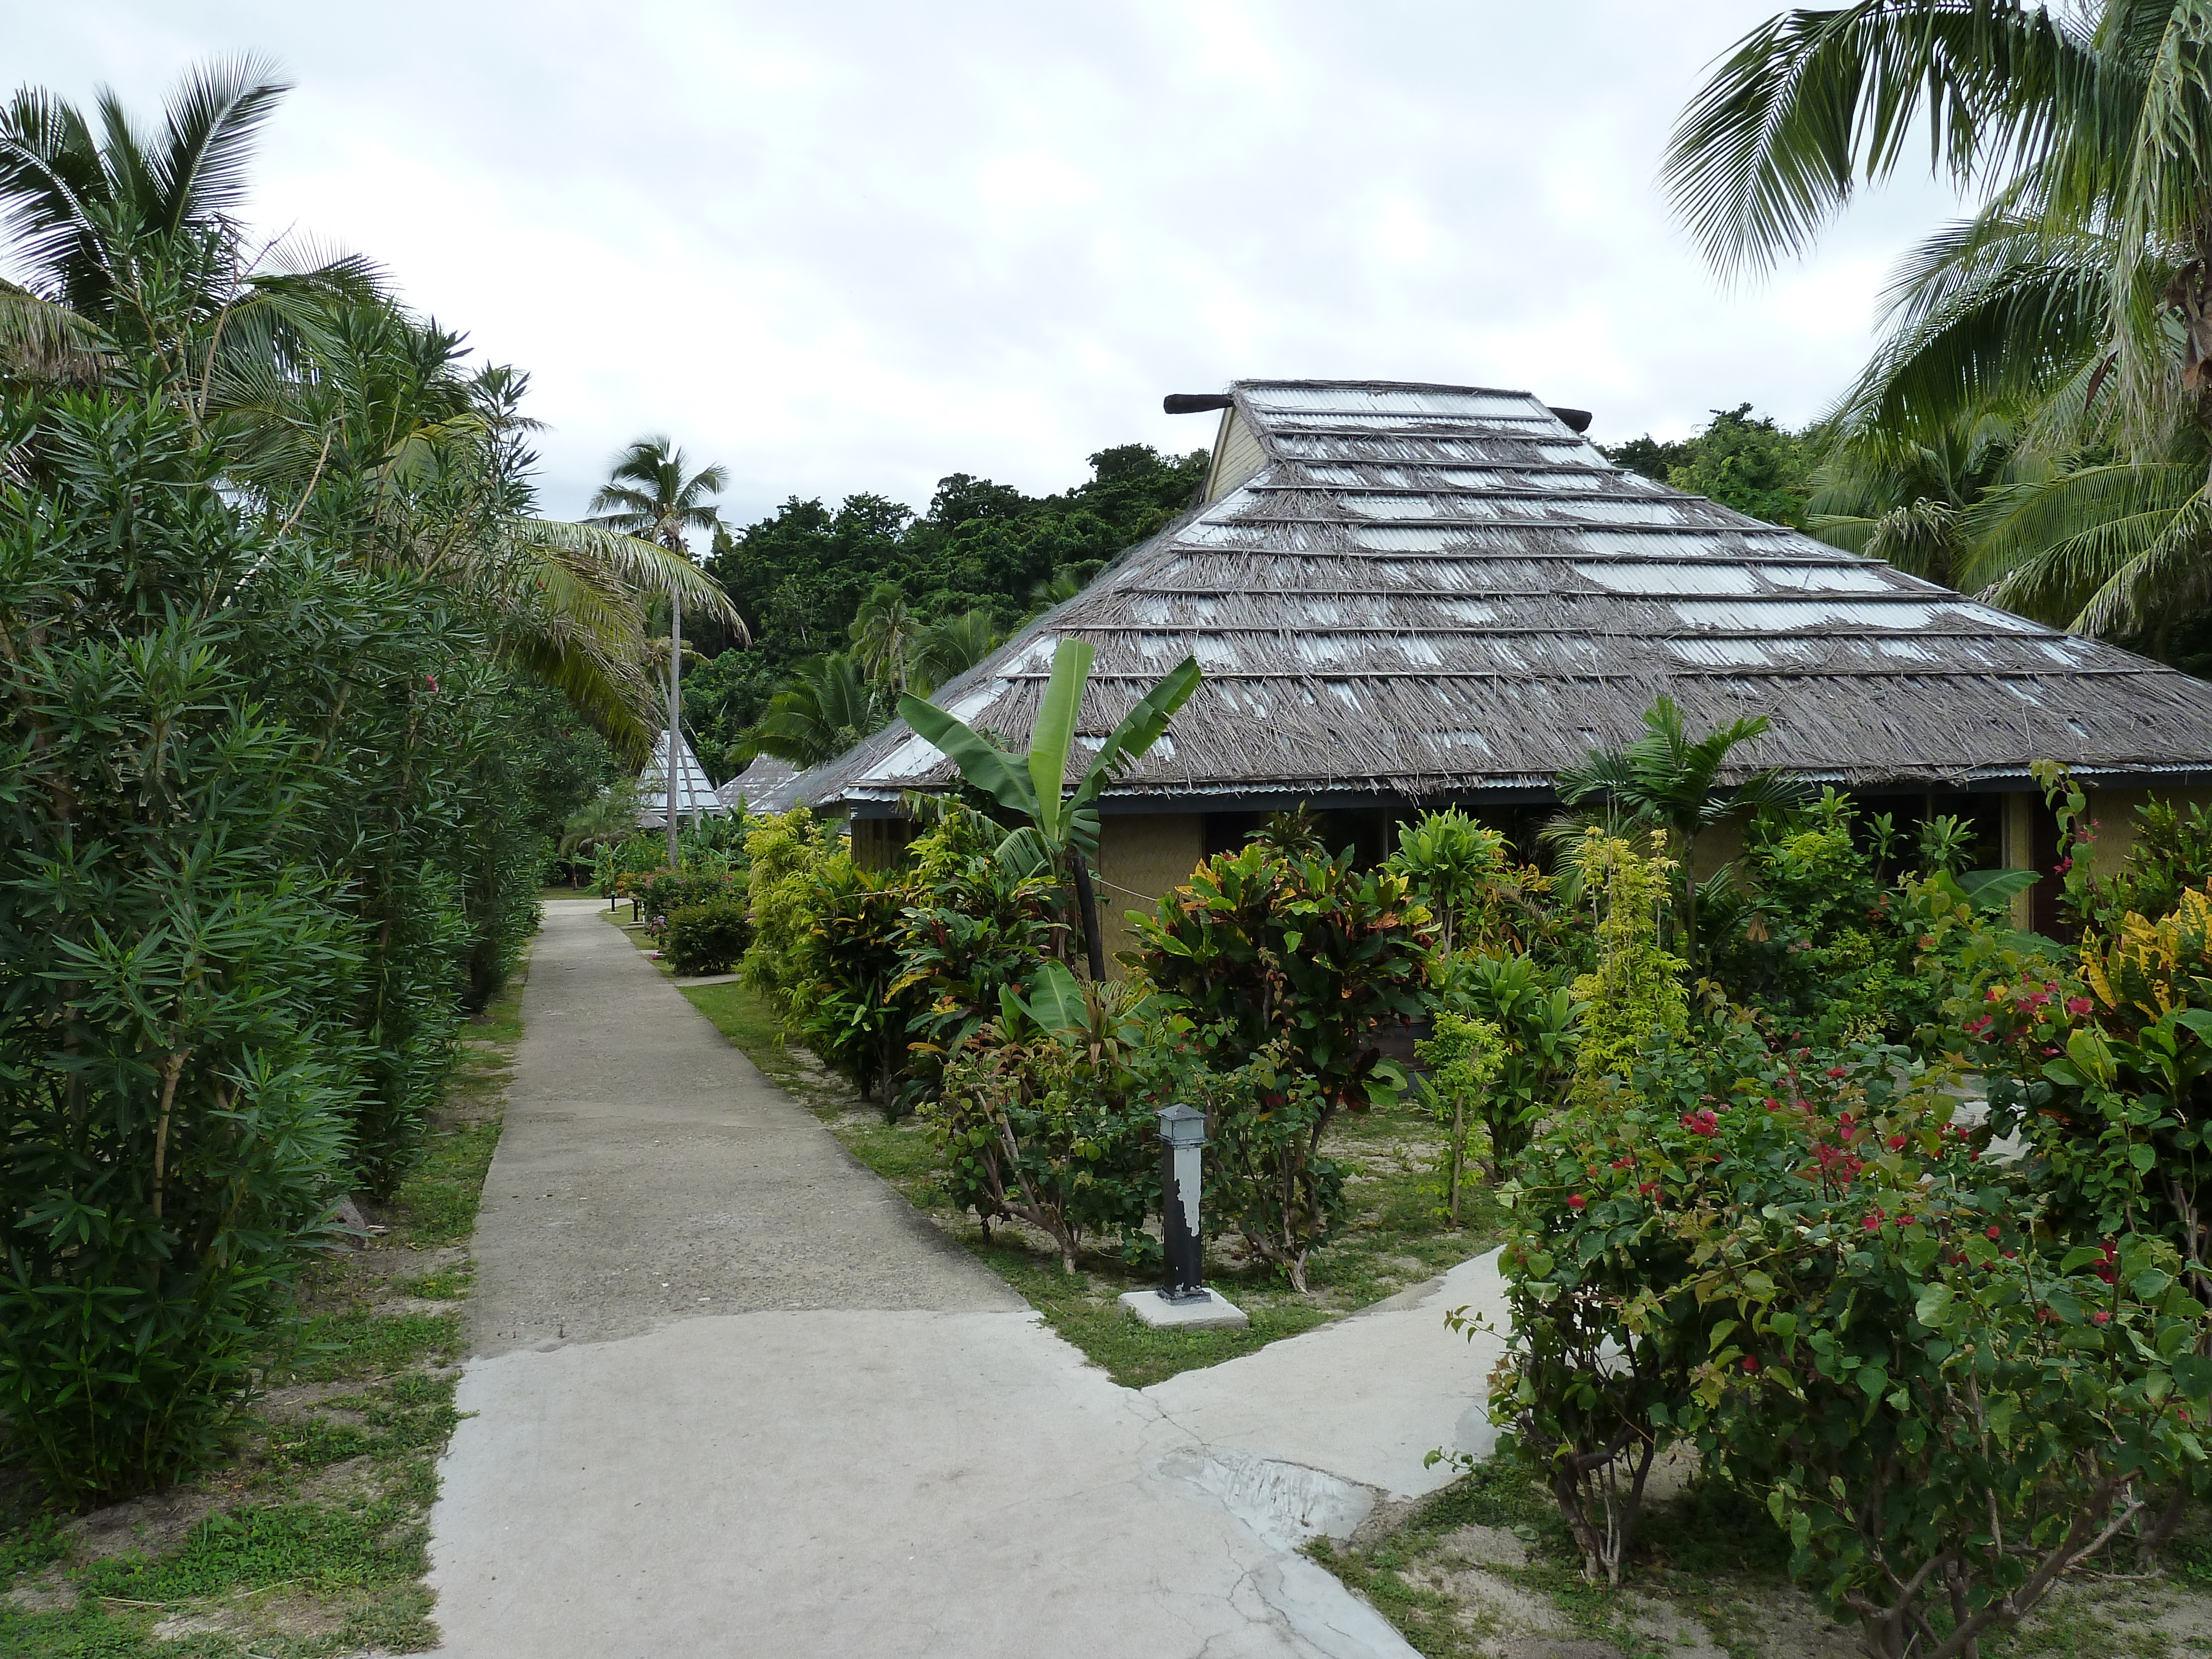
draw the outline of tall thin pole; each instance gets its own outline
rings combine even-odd
[[[668,744],[665,781],[666,801],[667,862],[672,872],[679,867],[678,811],[680,744],[680,665],[681,646],[680,595],[672,582],[671,602],[671,642],[668,688]]]

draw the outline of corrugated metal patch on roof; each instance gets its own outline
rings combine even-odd
[[[1605,562],[1577,562],[1570,567],[1577,574],[1612,593],[1722,597],[1758,594],[1763,590],[1748,568],[1741,565],[1708,562],[1671,563],[1651,561]]]
[[[1760,565],[1756,568],[1760,577],[1771,586],[1811,592],[1875,593],[1901,591],[1885,567],[1870,564],[1838,564]]]
[[[1765,666],[1772,665],[1775,653],[1768,642],[1751,640],[1712,640],[1677,638],[1665,641],[1668,653],[1680,662],[1699,666],[1724,667]]]

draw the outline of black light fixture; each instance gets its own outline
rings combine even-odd
[[[1164,413],[1174,415],[1204,412],[1225,409],[1231,406],[1232,399],[1228,394],[1169,394],[1163,400]]]
[[[1174,1304],[1212,1299],[1203,1283],[1200,1150],[1206,1143],[1205,1115],[1185,1103],[1175,1103],[1158,1112],[1164,1151],[1162,1212],[1165,1267],[1162,1298]]]

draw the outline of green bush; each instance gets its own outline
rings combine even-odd
[[[749,906],[755,933],[742,967],[746,983],[765,999],[782,1020],[793,1022],[802,1010],[799,992],[804,978],[798,957],[811,939],[815,920],[813,890],[816,871],[838,852],[834,841],[805,808],[762,819],[746,836]]]
[[[1497,1074],[1470,1097],[1464,1088],[1451,1091],[1462,1109],[1473,1107],[1490,1146],[1486,1156],[1492,1176],[1501,1176],[1528,1141],[1533,1124],[1558,1104],[1574,1074],[1585,1005],[1576,1003],[1570,990],[1553,982],[1532,955],[1465,955],[1447,963],[1437,1020],[1440,1034],[1448,1014],[1457,1014],[1495,1028],[1504,1048]],[[1438,1078],[1430,1086],[1431,1099],[1447,1092],[1447,1079]],[[1438,1058],[1424,1055],[1434,1066]]]
[[[1386,1020],[1407,1025],[1426,1008],[1435,922],[1404,875],[1394,869],[1355,872],[1350,855],[1290,857],[1257,842],[1199,866],[1189,883],[1164,896],[1152,917],[1133,916],[1141,948],[1123,958],[1198,1029],[1214,1031],[1213,1054],[1233,1067],[1278,1042],[1287,1061],[1314,1077],[1328,1110],[1395,1101],[1405,1081],[1371,1040]]]
[[[249,1379],[249,1362],[286,1299],[296,1255],[324,1227],[345,1172],[349,1136],[363,1102],[364,1035],[348,1027],[364,956],[336,883],[308,861],[310,829],[333,781],[301,738],[250,701],[237,647],[246,625],[222,597],[266,550],[235,524],[179,420],[86,399],[46,413],[29,458],[43,477],[0,490],[0,637],[16,642],[0,671],[7,719],[0,780],[0,1098],[8,1139],[0,1170],[0,1404],[15,1449],[54,1495],[71,1502],[168,1480],[210,1455]]]
[[[798,1035],[823,1060],[848,1077],[863,1093],[876,1091],[886,1120],[896,1115],[917,994],[894,990],[903,971],[899,951],[902,916],[908,898],[899,871],[860,871],[842,850],[815,866],[805,897],[810,926],[790,954],[792,981],[799,990],[790,1023]]]
[[[672,871],[663,867],[653,870],[631,883],[631,890],[640,899],[648,933],[658,942],[665,945],[669,926],[677,912],[684,908],[743,898],[743,888],[722,873]]]
[[[174,410],[107,396],[0,402],[0,1402],[15,1447],[56,1495],[74,1501],[170,1480],[213,1452],[288,1304],[289,1284],[343,1192],[398,1185],[450,1070],[464,1011],[498,986],[532,928],[548,803],[538,793],[557,730],[501,664],[489,629],[427,579],[368,571],[305,536],[269,539],[228,498],[226,457]]]
[[[1073,1273],[1084,1236],[1115,1234],[1133,1246],[1158,1201],[1160,1169],[1156,1122],[1131,1070],[1135,1051],[1147,1038],[1127,987],[1079,981],[1056,961],[1041,975],[1044,989],[1031,1001],[1008,989],[998,1019],[984,1023],[947,1062],[939,1095],[921,1109],[945,1162],[945,1186],[957,1206],[974,1210],[988,1226],[993,1218],[1019,1218],[1052,1237],[1066,1272]]]
[[[664,949],[677,971],[687,975],[727,973],[743,957],[751,933],[744,902],[733,896],[678,908],[669,917]]]

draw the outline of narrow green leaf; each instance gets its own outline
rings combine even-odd
[[[1094,655],[1094,647],[1087,641],[1063,637],[1055,648],[1050,674],[1033,726],[1028,761],[1030,777],[1036,804],[1034,815],[1041,830],[1055,847],[1065,841],[1065,775],[1081,703]]]

